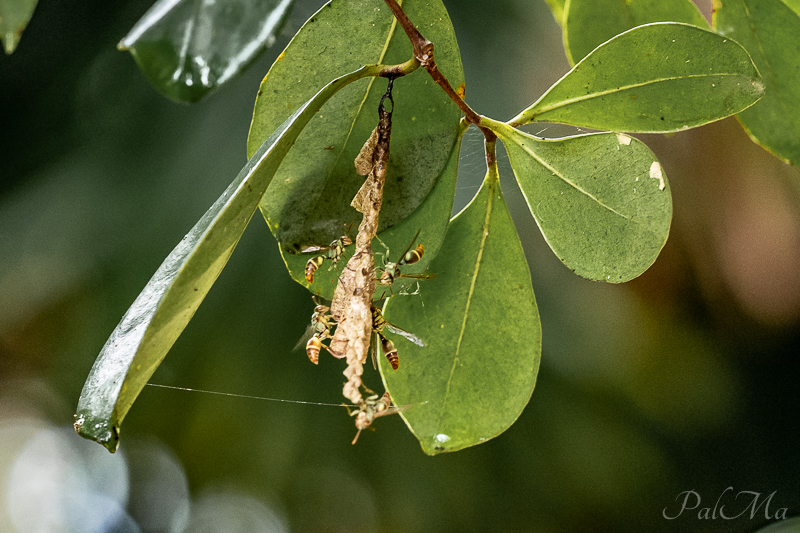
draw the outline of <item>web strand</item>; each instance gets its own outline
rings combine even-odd
[[[148,386],[183,391],[197,392],[201,393],[232,397],[236,398],[260,400],[309,405],[340,407],[348,407],[343,404],[324,403],[283,399],[246,395],[222,392],[172,386],[159,384],[147,383]]]

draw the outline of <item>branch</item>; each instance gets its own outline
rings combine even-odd
[[[434,58],[434,44],[425,38],[408,18],[396,0],[384,0],[407,35],[411,42],[415,59],[422,65],[432,78],[458,106],[464,114],[467,122],[476,125],[484,135],[487,141],[496,140],[496,135],[489,129],[480,125],[480,116],[469,107],[464,100],[452,87],[444,75],[439,71]]]

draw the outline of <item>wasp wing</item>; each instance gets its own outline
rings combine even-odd
[[[400,335],[415,344],[421,347],[426,346],[425,342],[415,335],[398,327],[386,322],[385,327],[393,333]]]
[[[389,415],[396,414],[400,412],[405,411],[413,406],[410,404],[403,406],[393,406],[378,413],[373,416],[373,418],[376,418]]]
[[[327,245],[322,246],[318,245],[307,245],[309,246],[304,246],[300,248],[298,253],[303,254],[307,254],[319,252],[328,251],[332,249],[332,247]]]
[[[295,351],[303,347],[304,349],[309,339],[314,335],[315,329],[313,325],[308,325],[305,332],[291,351]]]

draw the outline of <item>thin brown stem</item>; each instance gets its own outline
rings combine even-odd
[[[408,18],[396,0],[384,0],[411,41],[414,57],[422,65],[432,78],[458,106],[465,116],[467,122],[476,125],[484,135],[488,142],[497,138],[491,130],[480,125],[481,117],[470,108],[463,99],[452,87],[444,75],[439,71],[434,58],[434,44],[425,38]]]
[[[414,51],[414,55],[420,62],[424,64],[423,58],[428,47],[432,46],[432,43],[423,37],[406,15],[396,0],[386,0],[386,3],[406,33],[410,40]]]
[[[495,135],[494,139],[488,140],[490,139],[485,139],[485,153],[487,165],[488,169],[496,168],[497,164],[496,149],[496,141],[497,139]]]

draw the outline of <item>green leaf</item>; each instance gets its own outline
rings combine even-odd
[[[388,246],[389,252],[387,260],[397,262],[403,250],[410,245],[419,230],[420,232],[416,242],[424,245],[425,251],[422,258],[416,263],[402,269],[402,274],[419,274],[425,272],[427,265],[437,254],[444,240],[453,204],[461,141],[467,126],[465,122],[459,129],[457,138],[451,150],[448,162],[425,201],[405,220],[378,235],[380,241],[374,240],[372,244],[378,268],[382,266],[380,257],[386,258]],[[342,261],[333,269],[328,260],[316,271],[313,284],[309,284],[305,278],[305,267],[307,262],[314,254],[301,255],[286,253],[281,250],[285,264],[292,278],[318,296],[331,300],[340,274],[346,263]],[[398,278],[390,288],[378,284],[375,296],[376,300],[382,299],[385,295],[399,294],[417,282],[409,278]],[[346,253],[348,257],[353,253],[354,246],[349,246]]]
[[[564,264],[581,276],[593,280],[612,282],[625,282],[641,274],[654,262],[667,239],[672,215],[671,193],[665,176],[655,156],[644,143],[622,134],[602,133],[548,140],[537,138],[500,123],[483,119],[482,124],[491,128],[504,143],[515,175],[529,207],[549,245]]]
[[[271,46],[290,10],[294,0],[228,0],[217,2],[198,0],[158,0],[118,45],[119,50],[129,50],[142,71],[154,87],[166,97],[179,102],[196,102],[242,71],[265,49]],[[319,87],[330,80],[332,76],[314,87]]]
[[[613,38],[596,49],[579,63],[535,103],[509,122],[513,127],[533,121],[549,121],[596,129],[645,133],[667,133],[703,125],[742,111],[756,102],[764,94],[764,85],[747,52],[732,40],[693,26],[675,23],[654,23],[635,28]]]
[[[21,35],[32,16],[34,10],[37,4],[38,0],[0,0],[0,40],[2,40],[6,54],[10,54],[14,52],[19,42]]]
[[[796,13],[800,15],[800,0],[783,0],[784,4],[791,9]]]
[[[300,108],[263,143],[227,189],[168,256],[126,313],[106,343],[91,370],[79,399],[75,428],[81,436],[95,440],[114,452],[118,444],[120,425],[137,396],[193,315],[226,263],[282,160],[301,131],[326,100],[345,85],[366,75],[374,74],[374,69],[365,67],[327,85],[313,98]]]
[[[778,0],[715,0],[714,25],[718,32],[736,40],[748,50],[762,75],[766,86],[766,95],[757,105],[740,113],[737,117],[753,140],[786,162],[800,166],[800,1],[782,2]]]
[[[656,22],[682,22],[705,28],[709,27],[707,22],[692,0],[569,0],[566,6],[563,29],[563,38],[568,60],[573,65],[597,47],[615,36],[640,25]]]
[[[391,333],[387,334],[395,343],[400,357],[399,370],[393,371],[385,358],[381,358],[380,368],[386,388],[397,406],[414,405],[401,414],[427,454],[454,451],[483,442],[502,433],[516,420],[529,400],[535,384],[541,353],[541,327],[527,263],[499,184],[495,166],[488,174],[481,189],[469,206],[452,220],[443,247],[428,269],[439,276],[420,285],[420,295],[389,298],[385,314],[390,322],[421,337],[428,345],[423,349]]]
[[[559,25],[563,26],[564,22],[564,11],[566,0],[545,0],[553,15],[555,20]]]
[[[800,530],[800,517],[793,517],[795,518],[784,519],[759,529],[754,533],[795,533]],[[776,520],[778,517],[776,514]]]
[[[384,80],[364,80],[343,91],[330,101],[300,137],[282,165],[260,207],[270,228],[284,249],[299,249],[304,246],[326,244],[341,236],[343,228],[361,220],[361,215],[349,205],[364,179],[355,172],[353,161],[377,124],[377,104],[387,88]],[[310,18],[272,67],[262,83],[256,102],[247,151],[251,151],[323,80],[328,80],[363,63],[399,64],[412,58],[410,41],[383,2],[364,2],[360,0],[333,0]],[[394,82],[394,108],[390,158],[380,218],[380,232],[395,225],[412,213],[428,195],[446,165],[457,134],[461,112],[423,69]],[[440,0],[425,1],[416,0],[403,3],[406,13],[428,39],[435,43],[437,64],[455,88],[463,83],[463,71],[453,29],[446,11]]]

